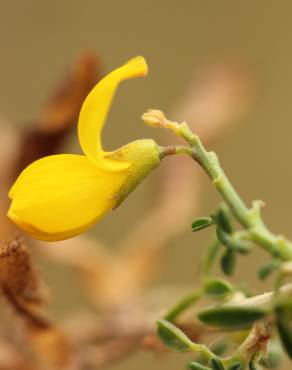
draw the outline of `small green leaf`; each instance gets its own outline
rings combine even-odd
[[[211,349],[214,354],[218,356],[221,356],[227,351],[228,347],[228,342],[229,341],[221,339],[223,340],[216,341],[212,346]]]
[[[229,234],[219,227],[217,227],[216,232],[217,232],[217,236],[219,240],[222,244],[228,248],[233,249],[238,252],[242,254],[246,254],[250,252],[251,248],[251,244],[245,240],[241,240],[239,237],[234,234]]]
[[[212,369],[201,364],[193,361],[189,363],[188,366],[191,370],[212,370]]]
[[[198,217],[192,224],[192,231],[195,232],[201,230],[210,226],[214,224],[214,222],[212,218],[210,217]]]
[[[278,331],[282,344],[290,358],[292,359],[292,329],[291,324],[288,318],[285,314],[284,310],[283,310],[279,308],[277,309],[276,310],[276,323],[278,330]]]
[[[233,307],[231,306],[221,306],[219,307],[211,308],[203,311],[198,314],[198,318],[203,322],[208,325],[216,327],[235,328],[246,328],[251,326],[254,322],[263,318],[267,313],[267,311],[259,308]]]
[[[274,259],[270,261],[269,261],[261,266],[257,274],[259,279],[262,280],[266,279],[271,273],[275,271],[280,267],[281,263],[279,260],[275,259]]]
[[[236,363],[235,363],[229,366],[228,369],[229,370],[242,370],[242,365],[238,362]]]
[[[221,266],[222,270],[226,275],[231,276],[233,273],[235,268],[236,260],[236,253],[233,249],[229,248],[228,248],[224,254],[221,259]]]
[[[243,255],[248,254],[251,250],[251,244],[248,242],[244,240],[234,240],[233,239],[234,247],[238,253],[243,254]]]
[[[218,239],[223,245],[229,248],[233,248],[233,246],[230,235],[221,228],[219,227],[217,227],[216,232]]]
[[[227,233],[231,233],[233,230],[232,224],[231,221],[231,216],[229,210],[225,204],[222,204],[214,217],[218,226]]]
[[[207,281],[206,280],[204,287],[205,293],[213,297],[221,297],[225,296],[230,293],[234,291],[232,287],[229,283],[222,279],[211,279]]]
[[[187,352],[192,350],[192,346],[193,344],[191,340],[178,328],[169,322],[165,320],[160,320],[157,322],[158,328],[158,335],[165,345],[171,349],[178,352]]]
[[[259,370],[258,367],[257,367],[254,359],[252,359],[249,363],[249,369],[252,370]]]
[[[218,358],[212,358],[211,361],[211,363],[213,370],[224,370],[224,367],[220,359]]]

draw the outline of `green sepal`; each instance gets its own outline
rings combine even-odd
[[[205,282],[204,287],[204,291],[207,295],[218,298],[221,298],[233,292],[233,288],[232,287],[229,283],[222,279],[210,279]]]
[[[204,323],[210,326],[228,328],[247,328],[251,326],[254,322],[263,318],[267,314],[266,310],[259,308],[234,307],[230,306],[221,306],[219,307],[211,308],[203,311],[198,314],[198,318]]]
[[[127,171],[128,175],[126,181],[122,185],[118,192],[115,196],[116,202],[114,209],[118,207],[133,190],[150,174],[150,172],[160,164],[160,148],[152,139],[141,139],[129,143],[123,146],[107,155],[107,158],[119,161],[124,161],[132,163]]]
[[[165,320],[158,320],[157,323],[158,329],[157,331],[158,335],[165,345],[169,348],[175,351],[180,352],[187,352],[192,350],[193,343],[192,342],[181,330],[169,322]]]
[[[214,220],[210,217],[198,217],[192,224],[192,231],[195,232],[204,229],[213,225],[214,224]]]
[[[236,253],[234,249],[230,248],[228,248],[221,258],[221,266],[222,270],[225,274],[229,276],[233,275],[236,263]]]

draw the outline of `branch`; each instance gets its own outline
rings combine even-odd
[[[141,117],[147,125],[155,127],[160,127],[168,129],[172,131],[177,135],[185,139],[191,147],[182,151],[180,146],[177,151],[173,150],[164,152],[165,156],[175,154],[187,154],[197,162],[205,171],[212,181],[218,191],[229,207],[234,217],[248,233],[250,240],[254,242],[270,253],[274,257],[276,257],[284,261],[288,261],[292,260],[292,243],[282,236],[277,236],[268,230],[261,217],[260,208],[261,203],[255,201],[252,208],[248,208],[238,194],[223,170],[215,153],[207,151],[200,139],[198,135],[193,134],[189,127],[185,122],[181,124],[167,120],[162,111],[154,110],[150,110]]]

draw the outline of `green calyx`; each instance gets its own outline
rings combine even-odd
[[[117,208],[130,193],[147,177],[150,172],[160,164],[160,148],[154,140],[148,139],[142,139],[130,143],[122,147],[113,153],[113,154],[109,157],[113,159],[127,161],[132,163],[127,170],[128,174],[126,182],[122,186],[120,190],[116,196],[117,202],[115,208]]]

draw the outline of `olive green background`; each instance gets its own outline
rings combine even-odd
[[[100,55],[107,71],[112,69],[131,57],[141,53],[147,58],[150,68],[149,79],[130,82],[119,91],[104,134],[105,147],[113,148],[139,137],[153,137],[159,140],[159,133],[141,125],[139,115],[149,107],[157,107],[169,112],[188,80],[190,71],[209,63],[229,58],[238,59],[247,64],[258,80],[259,89],[256,103],[237,129],[216,144],[215,148],[227,172],[244,198],[249,201],[260,198],[266,201],[265,218],[275,231],[292,237],[291,222],[291,199],[292,177],[291,160],[292,110],[291,97],[292,75],[292,2],[288,1],[183,0],[179,1],[155,0],[90,0],[77,1],[73,0],[46,1],[38,0],[0,0],[0,109],[3,114],[20,124],[31,121],[37,114],[38,108],[66,68],[81,50],[93,49]],[[201,244],[207,236],[198,236],[187,231],[170,245],[163,266],[160,282],[193,284]],[[94,232],[103,240],[114,245],[125,230],[130,229],[139,215],[143,216],[152,198],[154,173],[121,208],[97,225]],[[113,369],[180,369],[185,361],[184,355],[172,355],[157,359],[150,353],[135,355],[124,363],[116,365]],[[262,252],[255,251],[252,257],[242,263],[236,278],[240,281],[255,281],[255,267],[264,256]],[[201,213],[206,214],[213,209],[219,199],[212,187],[205,178],[205,191]],[[264,285],[257,283],[257,288],[264,289]]]

